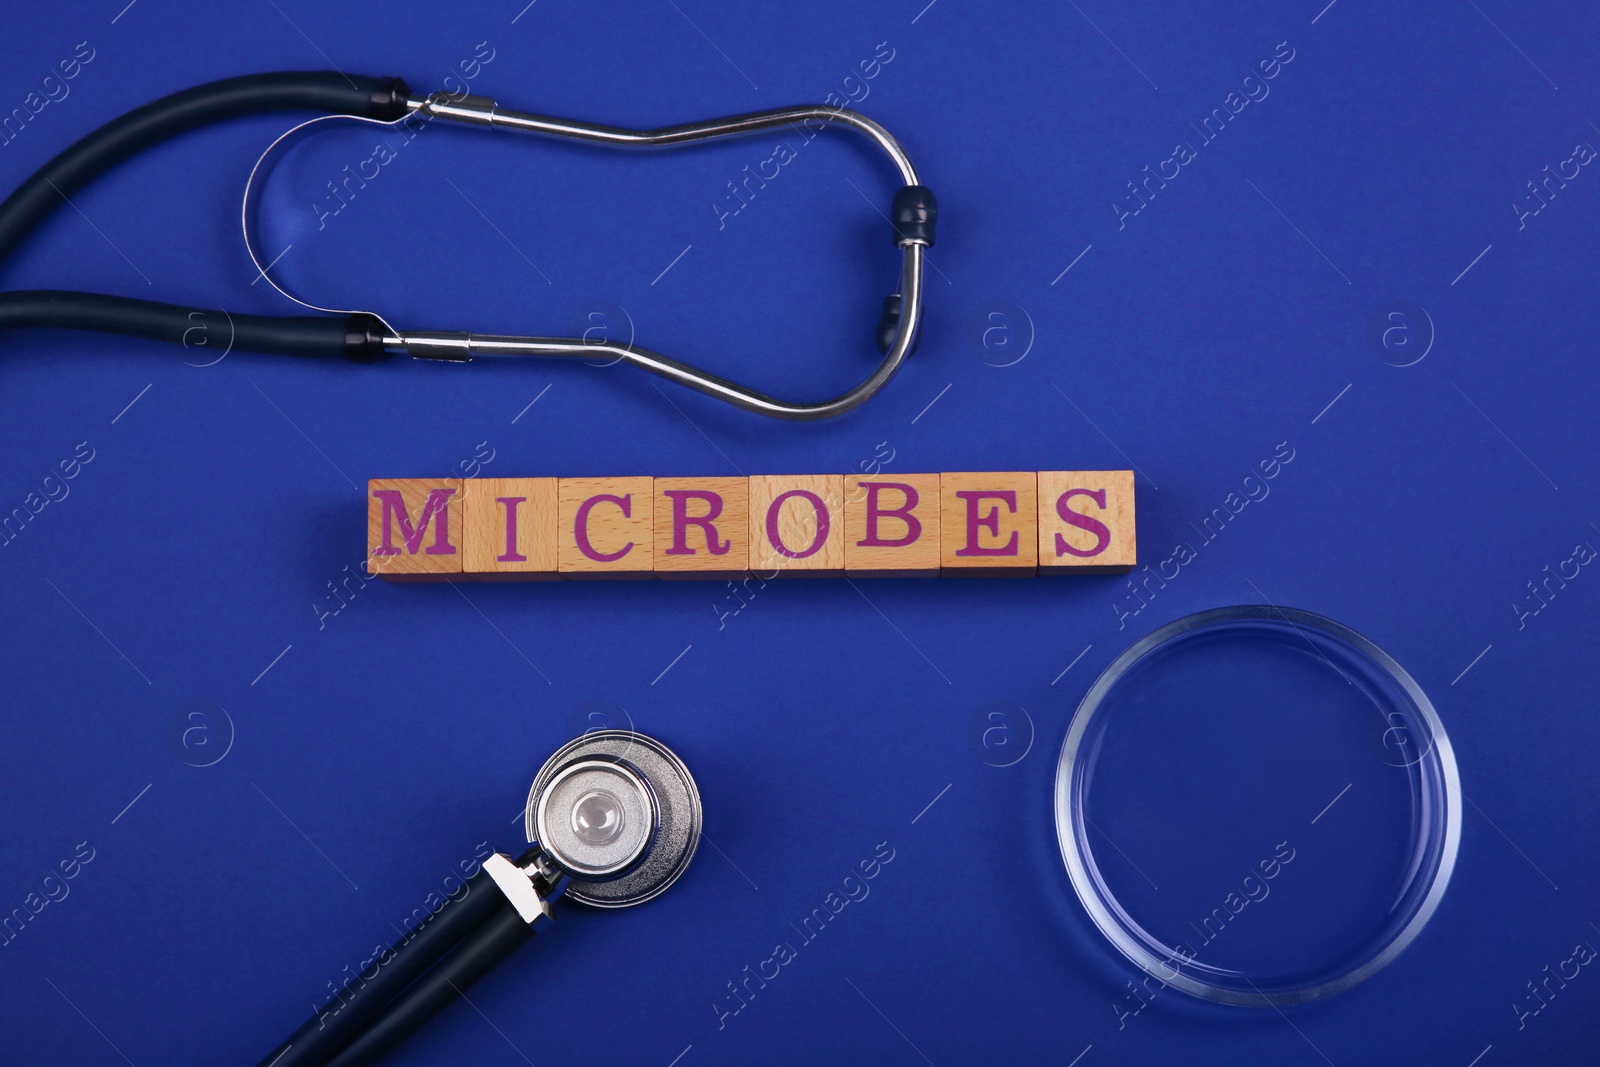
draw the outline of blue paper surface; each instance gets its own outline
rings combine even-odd
[[[521,801],[543,757],[595,723],[632,724],[678,750],[701,785],[707,838],[684,880],[656,902],[616,914],[573,909],[394,1057],[393,1063],[1441,1063],[1591,1063],[1600,1033],[1600,979],[1572,960],[1599,943],[1595,690],[1600,580],[1582,560],[1600,546],[1594,250],[1600,223],[1594,9],[1574,3],[1018,4],[527,4],[189,4],[140,0],[8,10],[0,80],[3,190],[97,125],[169,92],[241,72],[335,68],[488,95],[511,108],[644,128],[797,103],[849,99],[901,139],[942,205],[920,350],[882,394],[849,416],[810,426],[762,420],[628,369],[542,363],[346,366],[67,333],[15,333],[0,340],[0,514],[29,511],[0,548],[7,718],[0,758],[0,915],[26,911],[0,947],[0,1060],[22,1063],[254,1063],[480,848],[519,849]],[[1334,999],[1282,1011],[1215,1008],[1170,991],[1130,1020],[1119,1008],[1136,973],[1089,924],[1062,871],[1050,808],[1056,753],[1082,693],[1122,648],[1167,621],[1206,607],[1271,600],[1337,618],[1387,649],[1434,699],[1457,752],[1467,804],[1456,876],[1434,920],[1394,965]],[[727,187],[775,156],[778,136],[645,156],[464,130],[429,130],[318,230],[309,202],[283,270],[311,295],[375,309],[410,327],[562,335],[597,314],[651,348],[797,399],[842,392],[876,363],[871,330],[898,268],[883,213],[898,182],[884,159],[837,131],[806,143],[745,203]],[[1136,468],[1141,562],[1175,576],[1132,592],[1125,579],[751,583],[359,584],[366,479],[381,477],[834,472],[875,463],[889,472]],[[3,288],[74,288],[258,314],[296,310],[254,277],[236,222],[245,179],[264,146],[301,116],[275,114],[212,127],[150,150],[74,196],[3,267]],[[879,873],[809,941],[795,927],[873,859]],[[1285,446],[1293,458],[1253,501],[1244,479]],[[373,151],[357,136],[319,151],[355,164]],[[1208,538],[1194,527],[1217,508],[1228,520]]]

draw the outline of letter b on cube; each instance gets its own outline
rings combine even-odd
[[[846,540],[845,545],[845,569],[851,577],[934,577],[940,573],[940,476],[936,474],[884,475],[874,476],[848,476],[844,479]]]

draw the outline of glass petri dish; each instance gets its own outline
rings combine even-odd
[[[1427,695],[1395,661],[1362,635],[1321,616],[1290,608],[1239,606],[1201,612],[1166,625],[1128,648],[1097,680],[1075,713],[1058,762],[1054,807],[1060,848],[1075,892],[1102,934],[1147,975],[1141,982],[1149,993],[1169,987],[1215,1002],[1238,1005],[1289,1005],[1330,996],[1374,974],[1407,947],[1434,912],[1447,885],[1460,843],[1461,795],[1455,757]]]

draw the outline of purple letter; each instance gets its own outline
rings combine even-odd
[[[631,540],[620,549],[611,553],[602,553],[595,550],[589,541],[587,529],[588,515],[593,506],[601,502],[613,503],[619,506],[625,518],[631,518],[631,494],[620,495],[602,494],[587,498],[580,506],[576,514],[574,532],[576,543],[580,551],[590,559],[601,562],[611,562],[621,559],[635,546]]]
[[[415,526],[411,522],[400,490],[377,490],[372,494],[383,502],[382,523],[383,544],[372,552],[374,556],[399,555],[401,550],[392,545],[392,521],[397,518],[406,553],[415,555],[430,520],[434,521],[434,543],[424,550],[425,554],[456,554],[456,549],[449,541],[448,514],[448,498],[455,493],[454,489],[435,488],[431,490]]]
[[[967,546],[954,552],[956,556],[1018,556],[1018,532],[1013,530],[1009,541],[1004,547],[992,548],[981,548],[977,542],[979,528],[987,528],[994,536],[999,537],[999,505],[993,506],[987,515],[980,518],[978,514],[979,501],[988,498],[1004,501],[1012,513],[1016,513],[1016,493],[1009,491],[957,491],[956,495],[967,502]]]
[[[803,559],[816,553],[827,542],[830,526],[830,517],[826,505],[816,494],[806,490],[795,489],[780,494],[769,507],[766,518],[766,530],[768,539],[773,548],[784,556],[794,559]],[[791,497],[798,497],[807,500],[814,508],[817,520],[815,536],[811,545],[802,551],[792,551],[783,543],[778,524],[779,512],[784,502]]]
[[[1080,550],[1070,545],[1060,533],[1055,534],[1056,557],[1069,553],[1075,556],[1084,557],[1094,556],[1104,551],[1110,540],[1110,529],[1098,519],[1070,510],[1067,506],[1069,499],[1078,495],[1090,497],[1103,511],[1106,506],[1106,491],[1077,488],[1067,491],[1057,498],[1056,511],[1060,518],[1070,525],[1093,533],[1097,542],[1094,548],[1087,550]]]
[[[505,532],[505,553],[496,557],[497,561],[506,562],[522,562],[528,558],[517,550],[517,517],[518,505],[526,501],[526,497],[502,498],[495,499],[505,506],[506,519]]]
[[[912,513],[919,500],[919,495],[913,486],[904,483],[863,481],[857,484],[867,489],[865,532],[865,538],[857,542],[858,547],[903,547],[916,541],[922,532],[921,523]],[[903,537],[892,539],[880,538],[878,531],[878,521],[881,516],[897,517],[906,523],[907,531]],[[878,502],[878,492],[885,488],[900,490],[906,499],[899,509],[880,509]]]
[[[665,550],[664,554],[694,555],[695,550],[687,546],[687,527],[692,524],[700,526],[705,534],[708,552],[713,555],[723,555],[729,552],[732,541],[726,540],[719,541],[713,521],[719,517],[723,509],[723,501],[720,494],[703,490],[664,490],[665,495],[673,500],[673,547]],[[704,516],[694,517],[687,516],[687,502],[691,497],[708,503],[708,512]]]

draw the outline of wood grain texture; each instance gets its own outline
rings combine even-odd
[[[765,581],[780,575],[878,577],[1116,573],[1137,566],[1134,471],[975,472],[680,478],[623,477],[585,478],[375,479],[368,484],[368,571],[394,581],[430,581],[461,575],[484,581],[563,577],[730,578],[750,572]]]
[[[845,517],[843,511],[843,475],[794,475],[790,476],[753,476],[749,478],[749,570],[762,575],[824,576],[844,573]]]
[[[483,580],[558,578],[557,526],[558,522],[558,491],[556,478],[476,478],[463,481],[464,574]]]
[[[463,572],[461,479],[373,479],[368,482],[368,573],[391,579],[447,578]]]
[[[748,479],[740,477],[704,477],[696,478],[654,478],[654,571],[661,578],[716,578],[743,575],[748,565],[749,550],[748,527]]]
[[[1038,557],[1037,519],[1037,485],[1035,472],[948,472],[940,474],[941,532],[941,574],[945,576],[1027,576],[1036,573]]]
[[[619,477],[611,478],[562,478],[558,480],[558,569],[563,575],[578,577],[650,577],[653,573],[653,479],[649,477]]]
[[[1117,573],[1128,571],[1136,564],[1136,538],[1134,473],[1130,470],[1113,471],[1043,471],[1038,473],[1038,548],[1040,573],[1056,574]]]
[[[874,476],[845,476],[843,485],[845,520],[845,570],[850,577],[931,577],[940,574],[940,474],[886,475]]]

